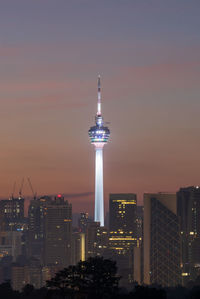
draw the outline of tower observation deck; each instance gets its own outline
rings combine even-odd
[[[104,146],[108,141],[110,135],[110,131],[108,127],[104,126],[103,118],[101,112],[101,93],[100,76],[98,76],[98,94],[97,109],[97,113],[95,117],[95,121],[96,125],[91,127],[88,132],[91,142],[95,147],[95,212],[94,219],[96,222],[100,222],[100,226],[104,226],[104,205],[103,182],[103,148]]]

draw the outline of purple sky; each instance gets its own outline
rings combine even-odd
[[[104,152],[104,181],[106,201],[109,193],[120,192],[133,192],[138,194],[141,202],[143,192],[175,191],[181,186],[194,185],[199,184],[200,162],[200,30],[200,0],[174,0],[145,1],[123,0],[78,0],[43,0],[39,1],[31,0],[17,1],[5,0],[0,2],[0,136],[1,143],[0,158],[0,197],[7,197],[11,194],[14,181],[18,182],[17,191],[23,176],[30,176],[35,189],[40,194],[68,193],[76,195],[71,199],[75,211],[93,210],[93,196],[88,196],[94,189],[94,151],[87,134],[89,127],[94,124],[94,118],[96,110],[97,74],[102,74],[103,114],[105,121],[110,121],[111,139]],[[26,183],[24,187],[24,195],[31,193]]]

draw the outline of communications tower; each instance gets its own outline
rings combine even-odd
[[[104,204],[103,181],[103,148],[104,146],[108,141],[110,135],[110,131],[108,127],[104,126],[103,118],[101,112],[101,91],[100,76],[98,76],[98,91],[97,112],[95,118],[96,125],[90,128],[88,132],[91,143],[94,145],[95,149],[95,214],[94,219],[96,222],[100,222],[100,226],[104,226]]]

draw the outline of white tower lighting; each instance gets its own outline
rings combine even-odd
[[[97,109],[97,113],[95,119],[96,125],[90,128],[88,132],[92,144],[94,144],[95,148],[95,156],[96,154],[95,163],[95,215],[94,219],[96,222],[100,222],[100,226],[104,226],[104,203],[103,180],[103,148],[104,146],[108,141],[110,134],[108,127],[105,127],[101,113],[101,95],[100,76],[98,76],[98,94]]]

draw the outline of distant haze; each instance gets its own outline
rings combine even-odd
[[[0,153],[0,197],[8,197],[12,192],[13,184],[17,180],[16,196],[23,176],[29,176],[37,194],[52,194],[63,193],[80,195],[69,198],[74,211],[93,211],[94,175],[94,150],[88,139],[88,128],[93,125],[96,111],[97,89],[97,75],[102,74],[102,111],[104,120],[110,122],[111,139],[104,149],[104,180],[106,207],[109,193],[130,192],[137,193],[140,204],[143,192],[175,191],[181,186],[198,185],[200,169],[200,119],[199,115],[200,107],[200,2],[191,0],[145,1],[141,0],[131,1],[101,0],[52,1],[2,0],[0,10],[0,138],[1,142]],[[26,183],[23,193],[31,195],[30,189]]]

